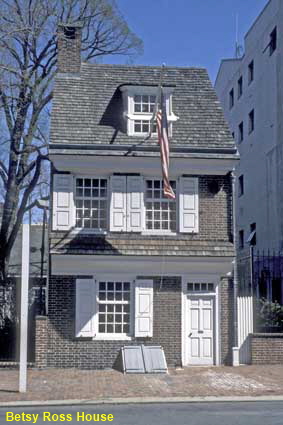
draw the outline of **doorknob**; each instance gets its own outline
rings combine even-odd
[[[192,335],[192,332],[188,335],[189,339]]]

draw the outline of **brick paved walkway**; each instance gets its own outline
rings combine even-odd
[[[142,375],[132,374],[124,375],[119,372],[112,370],[101,371],[69,369],[48,369],[44,370],[28,369],[28,391],[25,395],[17,393],[18,383],[18,370],[0,369],[0,401],[41,400],[86,399],[95,399],[115,397],[146,397],[200,396],[279,395],[283,395],[283,366],[242,366],[237,368],[227,367],[193,367],[180,370],[171,369],[167,375]]]

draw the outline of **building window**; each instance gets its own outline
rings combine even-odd
[[[239,196],[242,196],[244,193],[244,176],[242,175],[240,175],[238,181],[238,192]]]
[[[243,249],[244,247],[244,232],[245,231],[241,230],[239,232],[239,249]]]
[[[270,35],[269,50],[270,55],[272,55],[275,50],[276,50],[277,46],[277,28],[275,27],[271,33]]]
[[[249,114],[249,133],[252,133],[254,130],[254,110],[252,110]]]
[[[134,113],[150,113],[152,116],[154,109],[156,98],[156,96],[152,95],[135,95],[134,98]]]
[[[127,281],[99,281],[98,300],[98,332],[101,334],[130,334],[131,293],[131,284]]]
[[[234,89],[231,89],[230,93],[229,91],[229,104],[230,110],[234,105]]]
[[[134,113],[138,115],[140,114],[143,115],[148,114],[149,119],[145,120],[141,120],[137,119],[134,120],[134,133],[137,134],[141,133],[142,134],[148,134],[150,130],[150,120],[152,116],[154,109],[156,99],[156,95],[134,95]],[[156,124],[154,124],[152,132],[156,133],[157,129]]]
[[[244,131],[243,122],[241,122],[238,127],[238,141],[240,144],[243,140],[244,136]]]
[[[242,95],[243,91],[243,80],[242,75],[238,80],[238,97],[239,99]]]
[[[120,88],[123,97],[124,111],[124,116],[127,121],[127,134],[133,136],[148,136],[150,129],[150,122],[154,111],[156,100],[156,94],[158,90],[158,87],[148,86],[134,86],[124,85]],[[168,133],[171,138],[172,134],[172,123],[179,118],[172,112],[172,96],[173,88],[167,87],[163,87],[163,94],[165,99],[168,125]],[[152,135],[157,135],[157,128],[154,123],[152,131]]]
[[[251,246],[255,246],[256,244],[256,223],[251,223],[250,226],[250,235],[248,241],[249,242]]]
[[[231,134],[233,139],[235,139],[235,132],[232,132]]]
[[[106,230],[107,226],[107,179],[101,178],[76,178],[76,194],[75,198],[76,214],[76,227],[81,228],[89,228],[93,229]]]
[[[141,133],[142,134],[148,134],[150,130],[150,121],[148,120],[134,120],[134,133],[137,134]],[[154,123],[152,131],[152,134],[156,134],[157,130],[156,123]]]
[[[252,60],[248,66],[248,83],[250,84],[254,79],[254,61],[253,62]]]
[[[187,283],[187,290],[190,292],[215,292],[215,288],[213,283]]]
[[[146,193],[145,198],[146,220],[146,230],[155,230],[176,231],[176,201],[166,198],[163,193],[163,181],[159,179],[153,179],[149,180],[146,180]],[[176,181],[170,181],[171,187],[176,194]]]

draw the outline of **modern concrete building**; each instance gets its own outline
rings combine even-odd
[[[251,243],[261,250],[283,250],[283,244],[283,117],[283,4],[282,0],[270,0],[252,25],[245,37],[244,44],[244,55],[240,58],[224,59],[221,63],[215,85],[216,90],[232,133],[235,139],[241,158],[236,172],[237,182],[237,196],[236,201],[237,207],[237,230],[239,253]]]

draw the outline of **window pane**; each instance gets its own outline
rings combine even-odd
[[[121,333],[122,331],[122,327],[119,323],[119,325],[116,324],[115,327],[115,333]]]
[[[124,325],[123,328],[123,333],[129,333],[129,325]]]
[[[114,326],[112,325],[107,325],[107,333],[113,333],[114,331]]]
[[[105,199],[107,196],[107,179],[93,179],[88,178],[84,179],[77,179],[76,182],[77,187],[76,192],[76,197],[80,197],[81,199],[75,199],[76,211],[76,227],[88,228],[106,229],[107,223],[106,217],[107,209],[107,200]],[[78,211],[83,209],[83,212],[79,216]],[[82,187],[78,187],[79,182]],[[77,221],[82,218],[84,220]],[[104,200],[100,200],[101,197]],[[90,220],[91,217],[94,220]]]
[[[106,328],[105,324],[99,324],[99,333],[105,333],[106,332]]]
[[[124,282],[124,286],[123,284],[124,288],[123,287],[124,291],[129,291],[130,289],[130,283],[128,282]]]
[[[107,290],[109,291],[113,291],[114,289],[114,282],[108,282],[107,285]]]

